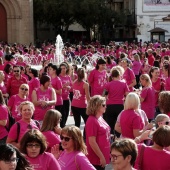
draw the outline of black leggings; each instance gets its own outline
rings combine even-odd
[[[70,109],[70,100],[63,100],[63,105],[61,109],[62,119],[60,123],[61,128],[63,128],[66,124]]]
[[[75,123],[75,127],[76,126],[80,128],[81,120],[81,116],[83,118],[84,122],[85,123],[86,123],[88,116],[86,113],[86,108],[80,108],[72,106],[73,107],[71,107],[74,119]]]
[[[106,111],[103,116],[103,117],[106,121],[110,127],[111,129],[111,134],[114,134],[114,130],[115,124],[117,120],[117,118],[120,113],[124,108],[123,104],[110,104],[112,105],[107,105]],[[121,135],[117,133],[115,133],[118,135]]]

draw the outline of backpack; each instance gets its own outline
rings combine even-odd
[[[17,144],[18,142],[20,131],[20,123],[18,122],[16,122],[17,128],[17,139],[15,141]],[[40,130],[40,124],[37,120],[33,120],[36,124],[36,125]]]
[[[9,131],[13,124],[15,124],[15,119],[12,115],[10,111],[8,109],[8,126],[5,126],[6,129],[9,133]]]

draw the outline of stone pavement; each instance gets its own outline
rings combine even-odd
[[[74,125],[74,121],[73,116],[69,116],[67,121],[66,125]],[[84,123],[82,119],[81,120],[81,124],[80,128],[83,134],[84,124]],[[106,166],[105,170],[113,170],[111,164],[110,164]]]

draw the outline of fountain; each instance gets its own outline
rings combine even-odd
[[[58,65],[62,62],[64,62],[64,55],[62,54],[62,50],[64,47],[63,41],[60,35],[57,35],[56,40],[55,46],[56,46],[55,54],[54,61],[53,63],[57,63],[55,64]]]

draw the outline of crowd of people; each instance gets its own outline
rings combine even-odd
[[[17,44],[9,45],[4,43],[0,43],[0,151],[0,170],[30,170],[94,170],[104,170],[107,165],[112,163],[114,170],[170,170],[170,109],[169,105],[170,101],[170,43],[161,43],[158,41],[155,43],[130,43],[126,42],[118,44],[112,41],[106,46],[102,45],[98,42],[87,45],[73,45],[66,43],[62,51],[65,60],[57,65],[53,61],[55,54],[55,46],[50,43],[43,43],[39,49],[32,45],[28,46]],[[68,115],[72,115],[76,125],[67,126]],[[97,51],[101,55],[93,63],[89,63],[90,60]],[[43,67],[39,70],[29,64],[36,64],[41,62]],[[85,125],[83,135],[80,129],[81,117]],[[81,59],[86,55],[86,59],[82,63],[77,58]],[[11,119],[14,118],[15,122],[11,127]]]

